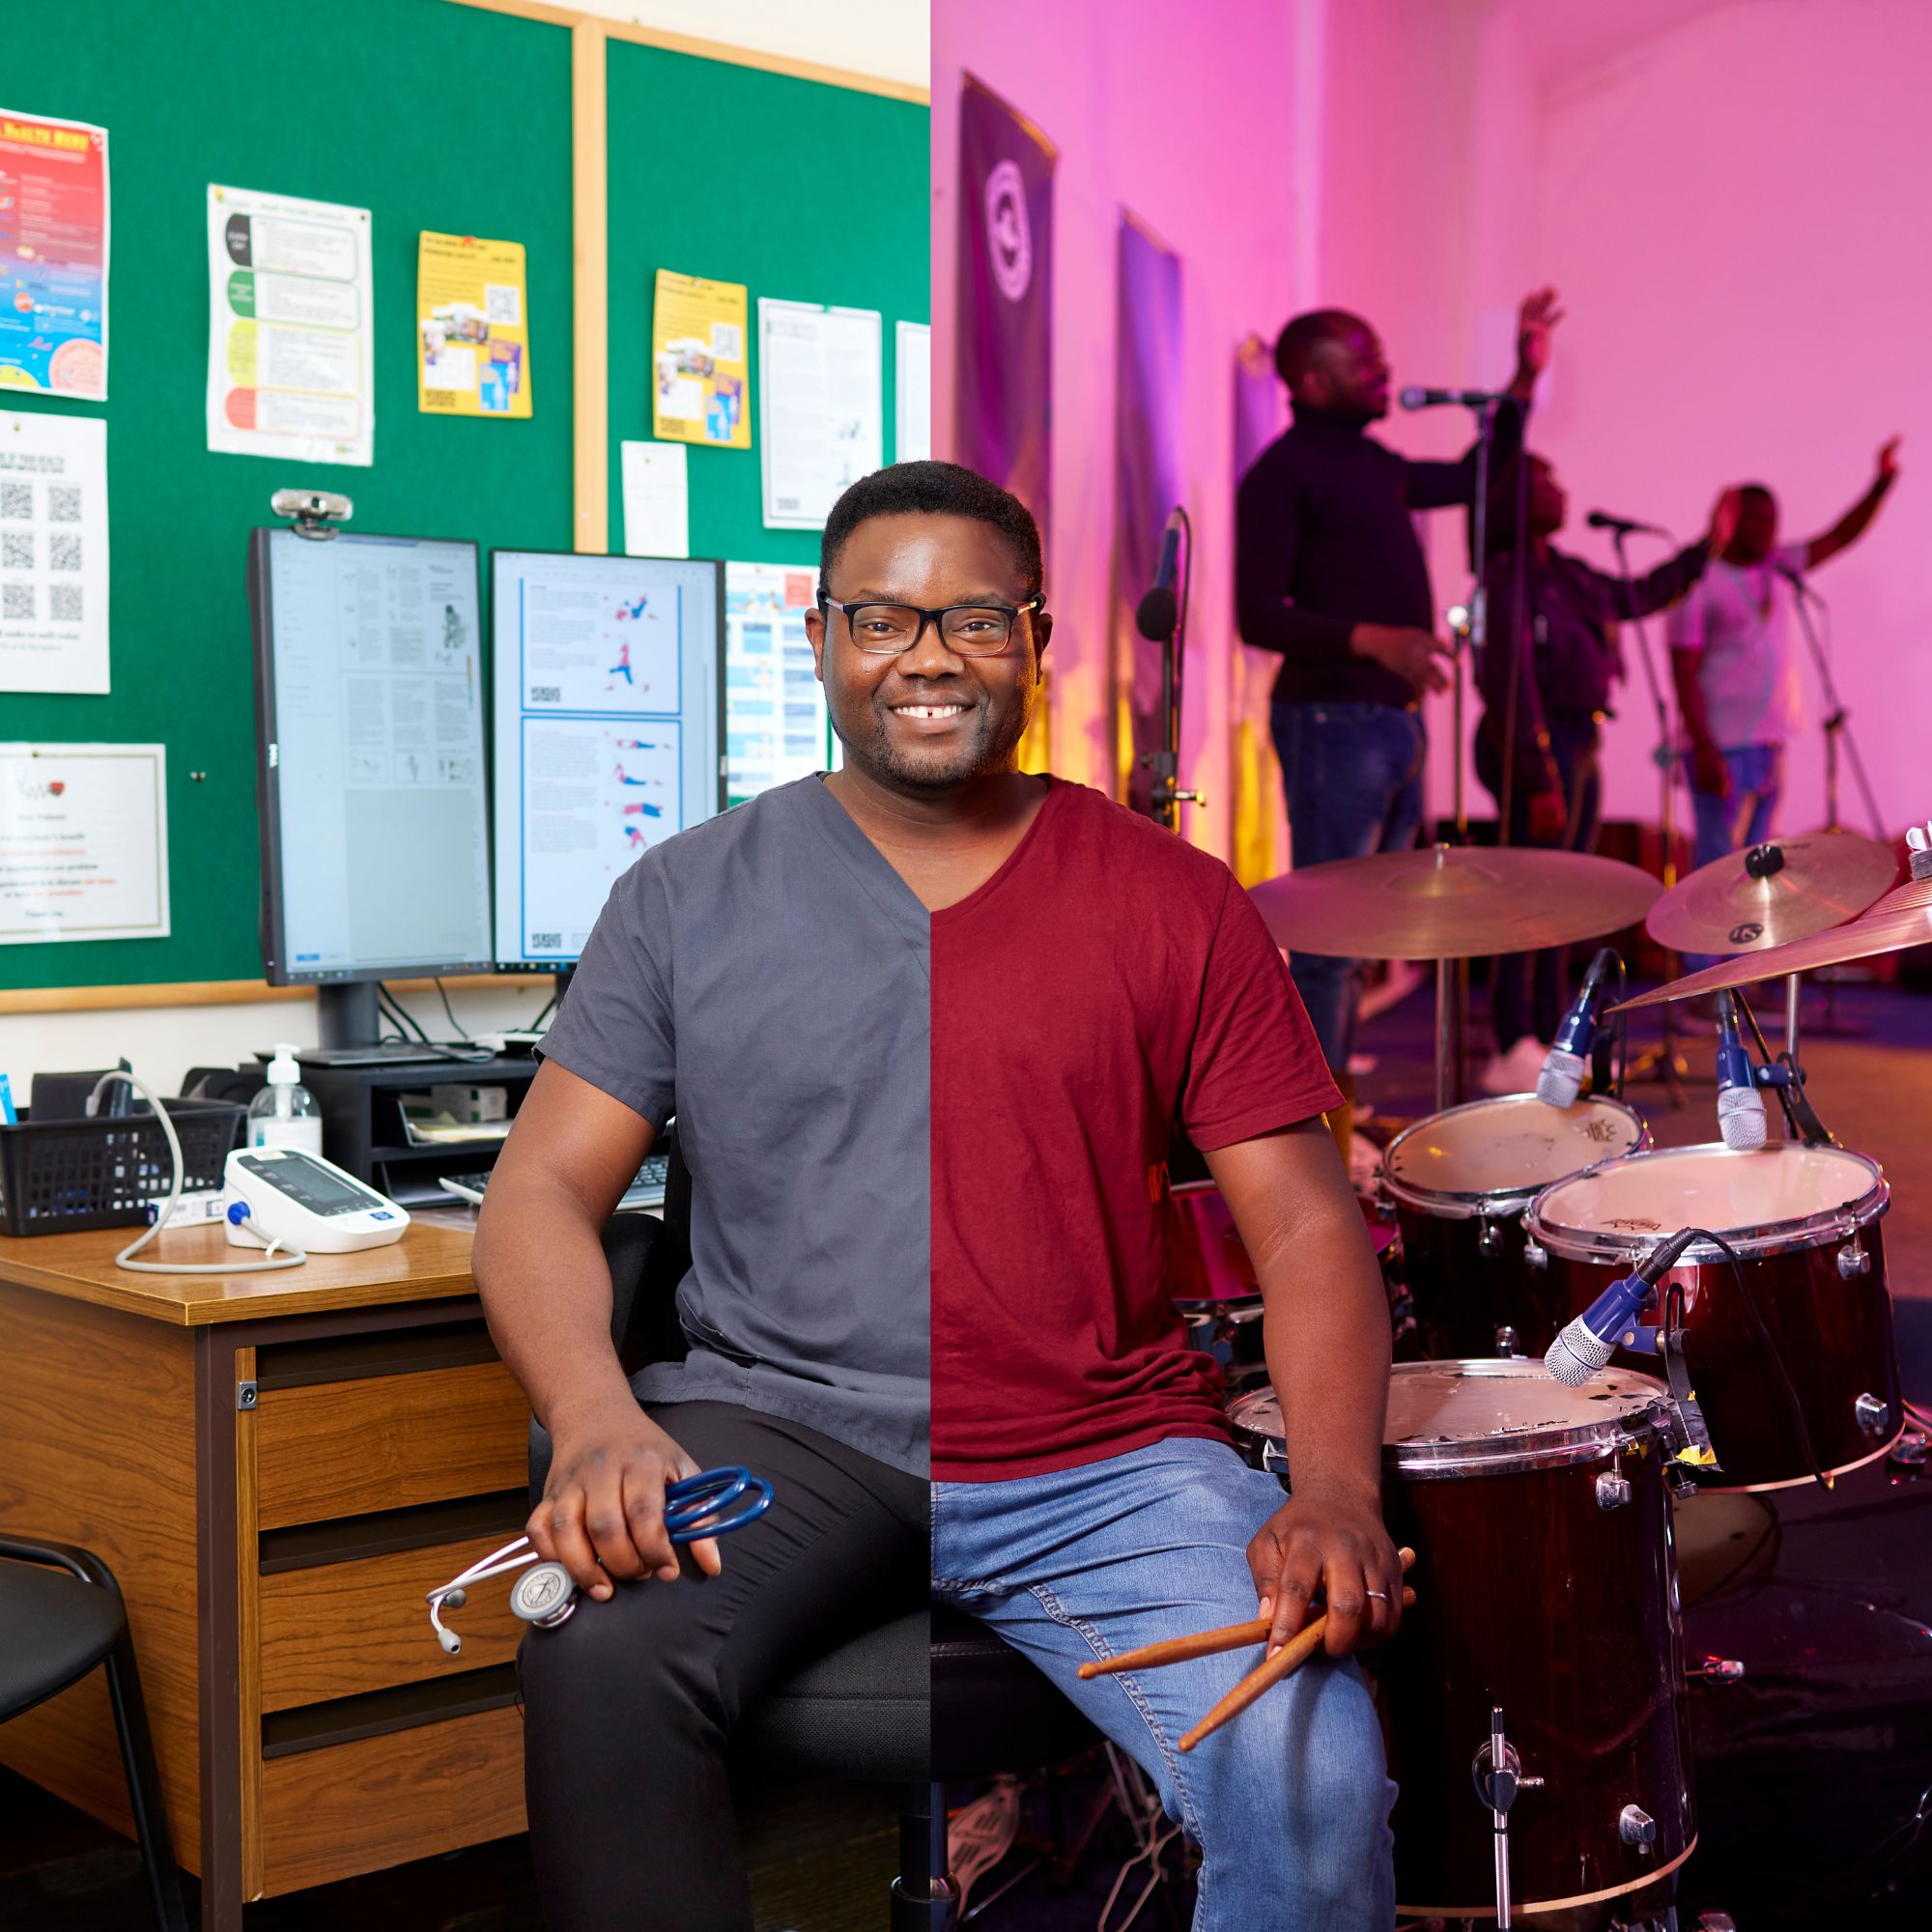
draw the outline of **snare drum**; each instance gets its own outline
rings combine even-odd
[[[1472,1102],[1423,1120],[1390,1142],[1384,1157],[1381,1185],[1397,1206],[1407,1277],[1423,1354],[1451,1358],[1541,1353],[1571,1312],[1560,1304],[1548,1279],[1525,1264],[1521,1216],[1533,1198],[1551,1183],[1594,1163],[1648,1146],[1649,1130],[1634,1109],[1610,1097],[1591,1095],[1561,1109],[1522,1094]]]
[[[1889,1188],[1876,1162],[1849,1150],[1783,1143],[1747,1152],[1708,1145],[1637,1153],[1560,1182],[1538,1195],[1525,1220],[1532,1238],[1548,1255],[1548,1275],[1558,1292],[1559,1321],[1583,1311],[1616,1274],[1626,1272],[1662,1237],[1694,1225],[1719,1233],[1737,1252],[1752,1296],[1796,1392],[1818,1464],[1827,1473],[1844,1473],[1885,1454],[1904,1426],[1879,1219],[1889,1207]],[[1700,1240],[1671,1276],[1685,1287],[1686,1358],[1726,1487],[1757,1489],[1811,1480],[1787,1396],[1720,1251]]]
[[[1401,1790],[1393,1815],[1398,1910],[1414,1916],[1491,1918],[1494,1911],[1492,1818],[1473,1778],[1488,1764],[1492,1707],[1498,1707],[1521,1777],[1543,1780],[1522,1790],[1507,1815],[1513,1897],[1524,1914],[1579,1906],[1638,1891],[1676,1869],[1694,1847],[1671,1521],[1662,1450],[1663,1388],[1647,1378],[1615,1374],[1576,1391],[1557,1385],[1537,1363],[1476,1360],[1397,1364],[1392,1373],[1383,1462],[1385,1517],[1393,1539],[1416,1549],[1415,1602],[1390,1645],[1363,1657],[1379,1686],[1391,1774]],[[1237,1440],[1253,1463],[1283,1472],[1286,1435],[1271,1389],[1237,1397],[1229,1409]]]

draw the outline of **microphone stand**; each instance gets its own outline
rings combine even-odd
[[[1824,721],[1827,832],[1843,831],[1839,807],[1839,751],[1841,739],[1878,841],[1887,842],[1880,812],[1849,725],[1847,712],[1838,694],[1821,639],[1812,619],[1810,606],[1816,595],[1803,577],[1793,572],[1789,577],[1801,626],[1828,710]],[[1836,1009],[1837,968],[1820,970],[1825,996],[1824,1013],[1811,1030],[1825,1037],[1863,1037],[1870,1029],[1856,1021],[1840,1021]]]
[[[1161,704],[1162,708],[1162,750],[1143,755],[1141,762],[1152,772],[1149,812],[1170,832],[1179,832],[1179,808],[1181,803],[1206,804],[1201,792],[1179,787],[1180,723],[1184,668],[1184,639],[1191,576],[1192,524],[1182,508],[1179,513],[1186,541],[1179,596],[1169,600],[1172,615],[1148,610],[1154,593],[1143,599],[1136,624],[1148,640],[1160,643],[1162,650]]]
[[[1654,663],[1648,625],[1639,609],[1627,550],[1628,532],[1620,528],[1611,532],[1624,592],[1625,611],[1638,639],[1638,653],[1657,720],[1658,741],[1652,756],[1659,769],[1661,792],[1662,878],[1666,893],[1677,884],[1674,770],[1678,757],[1668,704]],[[1626,1083],[1657,1075],[1662,1081],[1672,1108],[1684,1108],[1690,1066],[1677,1045],[1674,1002],[1666,1002],[1661,1009],[1661,1038],[1658,1044],[1644,1049],[1626,1065]],[[1664,950],[1664,980],[1676,978],[1676,953]]]

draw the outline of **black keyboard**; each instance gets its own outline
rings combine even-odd
[[[654,1153],[646,1156],[638,1173],[617,1205],[619,1211],[657,1208],[663,1206],[667,1190],[668,1154]],[[490,1176],[489,1170],[440,1176],[440,1184],[446,1192],[477,1205],[483,1201]]]

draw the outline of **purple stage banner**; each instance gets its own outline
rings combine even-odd
[[[1281,775],[1271,745],[1270,696],[1279,658],[1237,643],[1233,658],[1231,773],[1232,867],[1243,886],[1253,886],[1286,868],[1286,822]],[[1251,333],[1236,350],[1234,376],[1234,476],[1229,501],[1261,453],[1286,427],[1285,394],[1269,346]],[[1231,583],[1229,632],[1237,638]]]
[[[1019,496],[1047,533],[1050,502],[1052,213],[1056,151],[1037,128],[969,74],[964,78],[960,116],[958,256],[953,457]],[[1029,771],[1046,768],[1047,706],[1042,696],[1022,749],[1022,762]]]
[[[1123,211],[1118,237],[1115,530],[1113,548],[1112,644],[1113,696],[1119,794],[1134,810],[1150,811],[1152,773],[1143,761],[1163,748],[1162,646],[1141,637],[1134,618],[1139,600],[1154,580],[1166,519],[1182,498],[1182,417],[1181,262]]]

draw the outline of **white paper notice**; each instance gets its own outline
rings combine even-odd
[[[628,440],[620,443],[625,552],[626,555],[689,558],[688,446],[682,443]]]
[[[212,451],[286,457],[298,461],[368,466],[373,457],[373,392],[370,213],[367,210],[211,185],[207,193],[211,320],[207,411],[208,446]]]
[[[0,944],[44,941],[165,937],[169,933],[164,747],[158,744],[14,744],[0,745]]]
[[[108,597],[105,420],[47,413],[0,412],[0,691],[103,695],[109,691]]]
[[[765,526],[776,528],[821,529],[834,501],[850,483],[883,466],[882,319],[879,313],[760,298],[760,436]]]
[[[810,567],[730,561],[725,564],[727,798],[735,805],[774,786],[830,768],[831,737],[827,709],[804,618],[815,604],[816,571]]]
[[[896,395],[895,461],[899,463],[929,459],[931,440],[931,371],[929,325],[900,321],[895,326]]]

